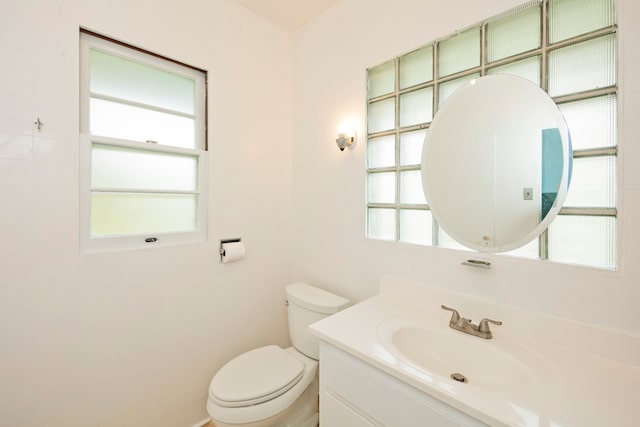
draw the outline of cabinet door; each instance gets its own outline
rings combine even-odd
[[[375,427],[375,426],[343,403],[331,393],[325,391],[322,395],[321,399],[322,403],[320,407],[320,426],[339,427]]]
[[[333,404],[329,404],[329,408],[323,408],[328,395],[336,397],[356,414],[365,414],[369,423],[352,425],[377,425],[389,427],[487,427],[487,425],[435,398],[414,388],[350,355],[324,342],[321,342],[320,371],[320,387],[322,391],[320,405],[322,414],[328,414]],[[335,424],[327,422],[322,427],[352,426],[348,424]]]

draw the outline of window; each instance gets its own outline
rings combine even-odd
[[[206,72],[81,30],[80,37],[80,87],[81,241],[83,251],[126,249],[206,240],[207,222],[206,172],[207,168],[205,103],[206,99]]]
[[[617,43],[614,0],[535,0],[438,41],[367,70],[367,236],[371,238],[454,248],[463,248],[438,227],[423,196],[420,174],[422,144],[432,118],[447,97],[466,82],[480,76],[497,73],[514,74],[528,79],[538,85],[552,97],[564,115],[570,130],[574,152],[572,181],[567,199],[558,217],[537,240],[508,254],[513,255],[611,269],[617,267],[617,136]]]

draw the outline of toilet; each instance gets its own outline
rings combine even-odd
[[[293,347],[284,349],[276,345],[270,345],[249,351],[236,357],[224,365],[215,375],[210,383],[207,409],[215,427],[316,427],[318,423],[318,376],[319,340],[308,332],[308,326],[347,307],[351,302],[342,297],[303,283],[297,282],[286,287],[289,333]]]

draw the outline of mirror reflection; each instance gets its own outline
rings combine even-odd
[[[433,214],[441,227],[454,239],[469,248],[484,252],[502,252],[515,249],[529,242],[545,230],[557,214],[565,200],[570,179],[572,155],[568,128],[555,103],[544,91],[526,79],[510,75],[492,75],[475,79],[460,88],[446,100],[434,118],[427,132],[422,155],[422,180],[426,199]]]

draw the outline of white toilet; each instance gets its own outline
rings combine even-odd
[[[318,381],[317,376],[319,352],[319,340],[308,332],[308,326],[347,307],[351,303],[347,299],[303,283],[294,283],[286,287],[289,331],[293,347],[283,349],[275,345],[267,346],[252,350],[238,356],[223,366],[216,374],[210,383],[207,409],[216,427],[314,427],[318,425]]]

